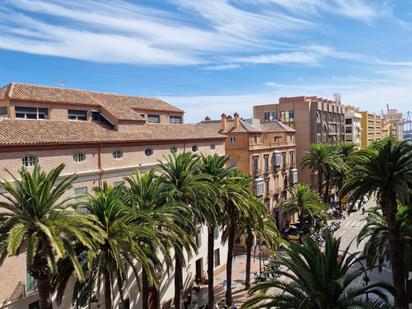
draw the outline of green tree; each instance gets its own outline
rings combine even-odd
[[[186,206],[192,213],[192,217],[195,222],[202,223],[208,222],[212,220],[210,216],[213,212],[213,204],[216,200],[216,192],[210,176],[201,171],[200,157],[189,153],[182,153],[178,155],[174,154],[170,154],[164,162],[160,162],[159,170],[161,173],[162,180],[170,197],[176,204]],[[182,267],[186,264],[185,251],[190,257],[191,252],[186,250],[177,242],[174,247],[175,255],[175,259],[174,300],[176,309],[181,309],[181,293],[183,285],[183,278]],[[196,231],[193,231],[190,226],[182,226],[180,227],[186,231],[187,240],[193,243]]]
[[[93,251],[87,251],[88,258],[89,272],[88,281],[90,287],[97,283],[97,290],[100,291],[101,277],[103,280],[103,287],[105,303],[106,309],[113,309],[113,291],[115,280],[117,283],[119,294],[122,302],[124,302],[124,286],[128,279],[127,266],[133,271],[136,280],[138,280],[138,269],[136,266],[136,260],[141,265],[148,277],[148,281],[153,281],[154,269],[148,256],[147,247],[136,241],[138,239],[144,242],[149,241],[157,240],[155,231],[156,227],[150,222],[150,218],[146,211],[137,211],[131,212],[129,208],[123,203],[122,191],[118,188],[112,188],[105,183],[102,188],[94,188],[94,195],[89,195],[83,206],[84,210],[95,217],[106,234],[104,242]],[[135,224],[139,220],[142,224]],[[88,290],[91,294],[92,287]]]
[[[330,183],[332,175],[333,170],[338,169],[340,165],[339,158],[335,150],[331,145],[327,144],[312,144],[309,153],[301,160],[302,168],[310,168],[314,173],[316,172],[318,176],[318,191],[320,196],[322,196],[325,203],[329,201]]]
[[[142,291],[143,309],[152,308],[160,309],[160,303],[159,290],[164,271],[164,262],[168,271],[173,268],[173,261],[170,250],[173,246],[177,243],[187,251],[191,250],[192,243],[181,226],[191,226],[190,230],[194,229],[190,211],[183,205],[173,204],[168,197],[168,192],[160,177],[156,173],[153,169],[143,175],[138,172],[133,176],[124,178],[129,187],[124,187],[125,203],[129,206],[132,213],[135,212],[138,214],[142,211],[146,213],[150,218],[151,224],[156,227],[153,231],[155,238],[151,239],[138,239],[139,243],[147,247],[147,257],[156,273],[151,283],[144,268],[142,274]],[[141,224],[140,217],[141,216],[137,215],[135,224]],[[158,260],[159,252],[162,256],[162,260]]]
[[[228,249],[226,269],[226,292],[225,296],[226,300],[226,305],[230,306],[233,302],[232,291],[232,270],[235,241],[239,234],[239,230],[242,222],[253,216],[252,211],[255,204],[254,200],[255,198],[251,192],[252,183],[250,178],[246,175],[233,170],[227,180],[225,194],[223,197],[224,209],[224,216],[223,233],[222,238],[228,245]]]
[[[18,255],[24,247],[26,251],[27,263],[29,272],[37,282],[37,286],[39,294],[39,304],[41,309],[47,309],[52,308],[51,296],[52,290],[51,281],[56,268],[56,259],[66,257],[70,262],[81,281],[84,279],[82,269],[75,253],[73,244],[75,240],[92,250],[94,246],[94,242],[98,243],[102,238],[102,234],[91,216],[81,214],[75,211],[75,205],[72,200],[63,196],[71,189],[75,176],[59,178],[64,167],[63,163],[46,174],[37,164],[30,173],[24,166],[19,172],[19,178],[10,174],[12,180],[1,183],[6,192],[1,194],[5,201],[0,203],[0,209],[5,209],[0,214],[0,265],[8,255]]]
[[[378,266],[380,272],[385,262],[390,262],[388,228],[385,218],[379,208],[373,208],[368,211],[368,215],[366,219],[366,223],[358,235],[357,240],[358,244],[365,240],[363,254],[366,258],[366,262],[369,267]],[[402,205],[398,205],[397,215],[396,218],[401,238],[401,251],[403,259],[403,265],[408,266],[408,257],[412,251],[412,208]],[[405,267],[405,272],[407,272],[407,267]]]
[[[327,205],[324,204],[318,194],[312,191],[307,185],[303,184],[297,184],[289,189],[289,198],[281,203],[279,207],[283,210],[285,218],[298,213],[300,224],[304,227],[306,214],[312,218],[316,215],[322,218],[326,218]]]
[[[351,192],[353,200],[361,199],[366,194],[370,195],[375,194],[378,204],[381,208],[388,227],[389,251],[394,285],[396,290],[395,303],[399,308],[406,308],[406,297],[405,278],[402,263],[402,242],[398,224],[396,219],[398,202],[406,202],[409,196],[409,191],[412,186],[412,146],[405,142],[398,142],[391,138],[388,138],[378,143],[372,148],[364,151],[360,151],[357,156],[357,165],[340,192],[342,196]]]
[[[221,220],[223,213],[222,197],[225,196],[226,184],[230,173],[230,169],[226,167],[226,165],[229,159],[227,156],[221,156],[214,154],[215,155],[201,156],[201,171],[211,177],[211,181],[218,193],[216,202],[211,204],[209,209],[211,213],[207,216],[208,218],[207,224],[208,228],[208,249],[207,258],[208,268],[207,272],[208,278],[208,304],[209,308],[213,308],[214,304],[214,274],[213,276],[214,268],[214,231],[222,224]]]
[[[323,309],[366,308],[387,308],[388,297],[384,290],[392,292],[391,286],[381,283],[377,283],[364,287],[358,285],[357,283],[365,271],[359,263],[361,255],[348,253],[349,248],[343,251],[339,250],[341,240],[330,237],[326,238],[325,248],[323,251],[310,237],[304,237],[302,245],[292,244],[285,248],[287,256],[279,258],[280,268],[279,273],[282,277],[260,283],[250,289],[249,294],[254,295],[243,304],[242,308],[270,308]],[[367,294],[373,294],[373,299],[368,299]],[[276,292],[270,292],[271,289],[276,289]]]

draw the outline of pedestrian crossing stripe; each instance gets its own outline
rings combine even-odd
[[[346,227],[359,228],[363,227],[366,223],[365,221],[357,221],[353,220],[349,220],[345,222],[342,226],[342,227]]]

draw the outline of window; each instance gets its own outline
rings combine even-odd
[[[293,185],[297,183],[298,183],[298,173],[297,169],[292,169],[291,172],[291,181]]]
[[[270,185],[269,180],[265,180],[265,190],[266,194],[269,194],[270,188],[269,183]]]
[[[37,158],[33,156],[27,156],[22,159],[22,165],[28,167],[33,167],[37,162]]]
[[[148,123],[160,123],[160,116],[158,115],[148,115]]]
[[[182,117],[180,116],[170,116],[169,120],[171,124],[181,124],[182,122]]]
[[[270,112],[264,112],[264,120],[265,122],[270,121]]]
[[[318,109],[316,112],[316,115],[317,123],[320,123],[321,121],[321,113]]]
[[[0,106],[0,118],[4,118],[7,117],[7,107]]]
[[[255,184],[255,195],[258,196],[258,197],[263,195],[264,191],[264,184],[263,180],[259,180],[261,181],[256,181]]]
[[[351,125],[352,123],[352,119],[346,119],[345,122],[347,125]]]
[[[192,152],[196,152],[198,150],[198,146],[194,145],[192,147]]]
[[[177,147],[176,146],[172,146],[170,150],[171,153],[176,153],[177,151]]]
[[[81,196],[87,193],[87,187],[77,187],[79,188],[74,188],[74,195],[77,197]]]
[[[118,159],[117,160],[122,158],[123,156],[123,152],[119,150],[115,150],[117,151],[113,151],[112,155],[114,159]]]
[[[86,157],[84,153],[78,152],[79,153],[75,153],[73,156],[73,160],[78,163],[83,161],[87,158]]]
[[[220,249],[218,248],[219,249],[215,249],[214,252],[214,266],[215,268],[219,266],[220,266]]]
[[[230,137],[230,144],[236,144],[237,141],[235,136],[231,136],[233,137]]]
[[[47,119],[48,117],[48,109],[46,108],[20,107],[15,107],[15,117],[21,119]]]
[[[213,232],[214,238],[216,241],[219,237],[219,228],[216,226],[215,225]]]
[[[345,133],[352,133],[352,127],[345,127]]]
[[[277,136],[275,138],[274,136],[274,141],[276,145],[280,145],[281,141],[281,137]]]
[[[211,144],[210,147],[211,150],[214,150],[215,148],[215,144]]]
[[[253,143],[256,144],[258,143],[258,136],[253,136]]]
[[[293,165],[295,164],[294,157],[294,152],[290,152],[290,164]]]
[[[269,171],[269,157],[270,156],[266,155],[264,157],[264,163],[265,173],[268,173]]]
[[[146,156],[151,156],[153,154],[153,150],[150,148],[146,148],[148,149],[144,149],[146,150],[144,151]]]
[[[255,175],[258,175],[259,173],[259,159],[260,158],[257,157],[253,158],[253,170]]]
[[[198,232],[197,230],[196,239],[196,244],[197,248],[200,248],[202,245],[202,237],[200,229]]]
[[[71,120],[86,121],[87,119],[87,111],[81,110],[68,110],[68,118]]]
[[[233,169],[237,169],[237,161],[235,160],[231,160],[230,163],[230,167]]]
[[[294,111],[289,111],[289,120],[292,121],[294,120]]]
[[[282,159],[282,155],[280,151],[275,151],[272,156],[273,164],[276,167],[280,167]]]
[[[277,120],[277,112],[273,112],[271,113],[272,119],[273,120]]]

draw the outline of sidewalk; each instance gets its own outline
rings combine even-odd
[[[246,271],[246,255],[235,256],[233,263],[232,286],[232,292],[234,304],[237,308],[240,308],[240,305],[244,302],[247,297],[247,291],[244,286],[244,283]],[[226,281],[226,270],[219,274],[214,277],[214,282],[215,300],[217,304],[222,308],[225,303]],[[200,290],[198,298],[198,305],[199,307],[207,303],[208,297],[208,292],[207,285],[203,285]],[[251,280],[253,284],[253,272],[259,272],[259,261],[256,256],[255,260],[252,254],[251,269]]]

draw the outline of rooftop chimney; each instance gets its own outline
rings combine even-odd
[[[227,126],[226,119],[226,114],[224,113],[222,113],[221,118],[221,126],[223,131],[226,131]]]
[[[236,113],[234,113],[234,128],[238,128],[239,126],[239,115],[236,111]]]

